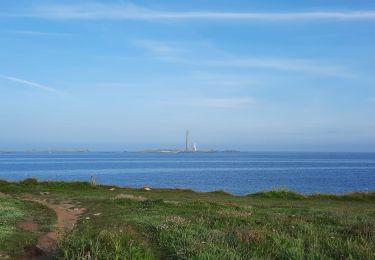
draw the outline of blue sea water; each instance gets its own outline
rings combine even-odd
[[[240,195],[280,187],[303,193],[323,192],[328,193],[342,193],[346,192],[375,190],[375,153],[235,153],[176,153],[97,153],[89,152],[85,153],[18,153],[0,154],[0,179],[18,180],[30,177],[35,177],[41,180],[75,180],[88,181],[91,175],[95,175],[98,183],[134,187],[141,187],[147,184],[156,188],[187,188],[200,191],[224,190],[231,193]]]

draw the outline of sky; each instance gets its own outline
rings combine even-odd
[[[192,142],[196,142],[199,149],[234,149],[246,151],[323,151],[358,152],[375,151],[375,1],[329,0],[294,1],[288,0],[255,1],[251,0],[129,1],[113,0],[99,1],[67,1],[19,0],[0,2],[0,150],[88,149],[102,151],[138,150],[160,148],[184,148],[184,132],[189,129]]]

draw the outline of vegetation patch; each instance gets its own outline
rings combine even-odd
[[[265,191],[247,195],[249,196],[258,197],[271,198],[290,199],[302,199],[307,198],[303,195],[299,194],[295,192],[289,191],[288,189],[284,188],[275,188],[269,191]]]
[[[34,184],[24,183],[4,183],[0,185],[0,191],[10,194],[31,193],[57,202],[68,201],[77,206],[85,209],[74,229],[64,235],[58,244],[57,257],[61,259],[372,259],[375,254],[375,199],[372,193],[357,193],[338,196],[317,194],[311,195],[303,195],[281,189],[244,196],[235,196],[221,192],[199,193],[183,190],[159,189],[144,190],[117,187],[113,189],[107,186],[97,186],[93,187],[86,183],[40,182]],[[27,219],[26,209],[21,206],[21,214],[7,217],[13,221],[13,229],[18,221]],[[15,203],[24,203],[6,196],[6,200],[10,199]],[[48,195],[40,195],[40,192],[48,192]]]
[[[152,251],[146,247],[130,234],[119,230],[115,231],[106,229],[99,230],[88,225],[69,233],[65,234],[64,238],[59,243],[56,257],[60,259],[72,260],[77,259],[77,260],[86,259],[154,259]]]
[[[0,252],[5,255],[5,254],[13,257],[18,256],[23,254],[23,250],[26,245],[32,244],[36,244],[37,238],[41,232],[50,230],[55,218],[54,214],[47,208],[42,205],[35,203],[21,200],[7,196],[0,196]]]
[[[127,194],[121,193],[117,195],[116,195],[114,199],[126,199],[139,201],[143,201],[148,200],[145,197],[141,196],[135,196],[131,194]]]

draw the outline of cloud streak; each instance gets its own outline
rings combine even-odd
[[[375,10],[345,11],[325,11],[303,12],[233,12],[211,11],[163,11],[150,9],[127,3],[128,4],[85,4],[63,5],[55,5],[37,6],[31,11],[12,15],[6,14],[2,14],[5,16],[35,17],[53,19],[70,19],[93,20],[186,20],[233,20],[256,21],[313,21],[328,20],[345,21],[368,20],[375,20]]]
[[[55,94],[62,95],[63,93],[58,90],[54,88],[37,83],[30,81],[14,77],[0,75],[0,78],[18,83],[40,90],[48,92]]]
[[[185,106],[203,107],[216,108],[237,108],[246,107],[252,105],[256,103],[255,99],[246,97],[242,97],[244,98],[191,98],[175,99],[172,101],[160,101],[156,103],[164,105]]]
[[[150,40],[140,40],[135,42],[138,46],[148,50],[150,52],[156,55],[174,55],[181,52],[183,50],[169,44],[160,41]]]
[[[316,75],[344,78],[354,78],[358,76],[356,72],[349,68],[342,66],[328,63],[324,61],[309,59],[282,58],[274,57],[242,57],[211,59],[202,59],[200,58],[194,59],[190,57],[161,57],[160,61],[198,66],[206,66],[212,68],[220,68],[253,69],[269,70],[291,72],[298,72]]]
[[[341,65],[332,64],[324,60],[318,60],[307,58],[272,57],[250,57],[239,56],[235,54],[221,51],[212,46],[199,46],[197,45],[192,48],[191,43],[179,44],[172,44],[167,42],[151,40],[143,40],[137,42],[138,47],[145,49],[149,52],[153,53],[160,61],[198,66],[217,67],[243,69],[253,69],[272,70],[292,72],[299,72],[326,76],[346,78],[355,78],[358,74],[351,69]],[[215,52],[215,58],[203,58],[201,53],[211,53]]]
[[[312,60],[302,59],[278,58],[242,58],[238,59],[211,60],[205,62],[210,65],[216,66],[220,66],[240,68],[251,68],[268,69],[286,71],[291,71],[302,72],[321,75],[342,77],[349,78],[355,76],[354,72],[344,67],[326,64]]]
[[[66,33],[48,32],[39,31],[29,30],[2,30],[1,32],[13,34],[23,35],[38,36],[66,36],[71,34]]]

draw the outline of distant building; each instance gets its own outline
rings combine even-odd
[[[189,141],[189,130],[186,131],[185,140],[185,152],[196,152],[198,151],[196,143],[191,144]]]
[[[197,152],[197,148],[196,143],[193,143],[192,150],[193,152]]]

